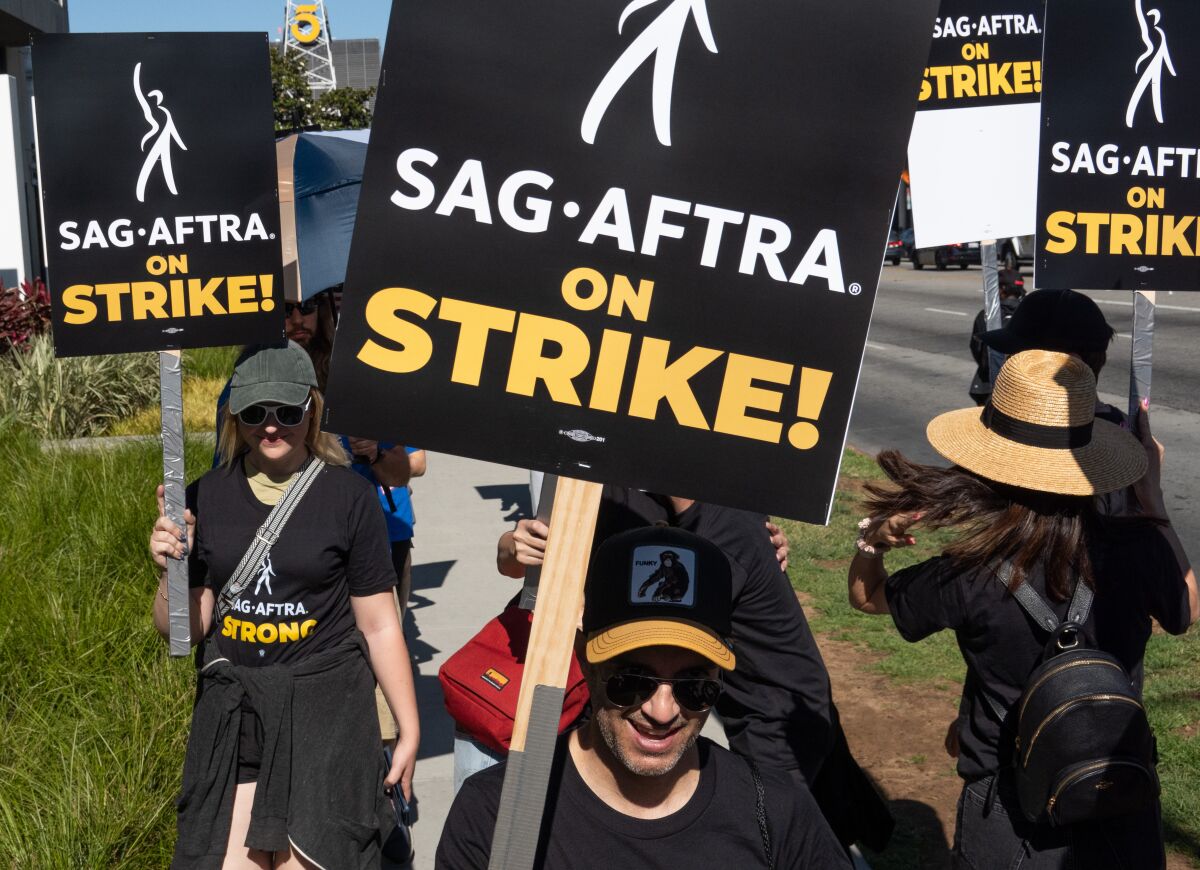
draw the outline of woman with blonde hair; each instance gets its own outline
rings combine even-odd
[[[163,573],[154,602],[155,627],[167,636],[166,559],[189,558],[191,637],[200,639],[199,682],[178,807],[179,834],[173,868],[228,868],[379,867],[382,835],[394,824],[383,789],[397,785],[408,798],[420,732],[410,660],[392,598],[396,580],[384,522],[371,485],[348,468],[349,460],[336,438],[320,430],[322,399],[311,358],[298,344],[248,349],[236,365],[219,435],[219,465],[188,487],[186,533],[161,514],[150,538],[150,552]],[[373,696],[377,680],[401,731],[390,770],[385,770]],[[273,508],[282,501],[295,507],[280,525]]]
[[[966,665],[958,734],[958,774],[964,780],[953,847],[956,868],[1156,868],[1165,862],[1151,734],[1140,705],[1144,654],[1154,620],[1171,634],[1183,634],[1199,614],[1196,579],[1167,513],[1160,483],[1162,448],[1150,435],[1147,405],[1137,417],[1140,439],[1095,415],[1095,380],[1087,364],[1067,354],[1030,349],[1007,359],[986,406],[944,413],[929,424],[926,437],[953,467],[920,466],[889,450],[878,458],[893,486],[869,486],[868,517],[864,519],[848,578],[851,605],[868,614],[890,614],[903,638],[913,643],[941,630],[954,630]],[[958,534],[942,555],[888,575],[883,563],[888,550],[914,544],[910,529],[918,522],[927,528],[952,527]],[[1100,516],[1096,496],[1133,485],[1141,515],[1122,519]],[[1039,794],[1034,773],[1055,771],[1067,772],[1047,795]],[[1059,723],[1086,709],[1095,717],[1087,727],[1059,731]],[[1070,753],[1094,748],[1096,763],[1071,769]],[[1081,680],[1100,673],[1114,689],[1093,693]],[[1044,717],[1039,706],[1047,690],[1064,693]],[[1129,722],[1129,729],[1104,730],[1112,721]],[[1041,739],[1037,765],[1030,766],[1037,740]],[[1114,735],[1114,743],[1103,747],[1103,734]]]

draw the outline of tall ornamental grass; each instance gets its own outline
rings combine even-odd
[[[147,553],[147,537],[156,512],[153,489],[161,475],[161,453],[153,442],[107,451],[40,451],[35,432],[0,425],[0,679],[0,868],[159,868],[167,866],[174,837],[174,797],[178,791],[194,681],[190,659],[171,661],[149,618],[157,578]],[[208,467],[211,447],[188,445],[189,477]]]
[[[159,387],[157,355],[149,353],[55,359],[51,337],[43,334],[29,340],[24,348],[0,355],[0,423],[17,424],[32,431],[40,437],[53,439],[87,437],[102,434],[116,421],[129,416],[157,400]]]

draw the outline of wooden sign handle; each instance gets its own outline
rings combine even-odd
[[[556,489],[545,559],[543,565],[503,788],[488,870],[531,870],[535,857],[572,652],[583,603],[584,581],[593,543],[602,485],[559,477]]]

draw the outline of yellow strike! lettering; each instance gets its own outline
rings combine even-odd
[[[689,379],[723,355],[722,351],[696,346],[668,365],[669,341],[647,337],[643,342],[635,374],[629,410],[629,415],[652,420],[656,418],[660,402],[666,398],[679,424],[693,428],[706,429],[710,428],[690,387]]]
[[[783,392],[754,386],[755,381],[784,385],[790,384],[794,370],[793,365],[770,360],[730,353],[728,358],[725,375],[713,428],[717,432],[774,443],[780,442],[783,427],[781,422],[748,416],[746,412],[750,408],[776,414],[781,410]]]
[[[616,275],[613,282],[607,312],[610,316],[619,317],[627,310],[632,317],[641,322],[647,322],[655,283],[645,279],[640,280],[636,292],[627,276]]]
[[[1142,222],[1134,215],[1113,214],[1111,219],[1109,253],[1113,255],[1118,255],[1124,252],[1135,255],[1141,255],[1140,241],[1143,231]]]
[[[1076,217],[1076,221],[1085,227],[1085,252],[1089,254],[1099,253],[1100,247],[1100,228],[1109,224],[1110,214],[1103,213],[1079,212]]]
[[[516,313],[511,310],[449,298],[443,298],[438,309],[438,319],[458,323],[460,327],[458,341],[451,376],[452,382],[479,387],[489,334],[493,330],[512,333],[516,319]]]
[[[92,322],[96,318],[98,311],[97,307],[90,297],[94,291],[91,285],[72,285],[65,290],[62,295],[62,301],[68,312],[64,316],[64,323],[72,325],[79,325]]]
[[[143,320],[153,317],[157,319],[164,319],[169,316],[166,310],[167,290],[162,284],[155,282],[134,282],[131,287],[132,316],[134,320]]]
[[[230,314],[254,313],[258,311],[257,276],[237,276],[226,278],[227,289],[228,309]]]
[[[1194,256],[1193,250],[1184,235],[1195,220],[1195,216],[1188,216],[1181,218],[1168,215],[1163,217],[1162,238],[1162,255],[1170,256],[1176,253],[1186,256]]]
[[[1077,243],[1077,235],[1071,227],[1075,220],[1075,213],[1067,211],[1055,211],[1047,219],[1046,229],[1052,238],[1046,244],[1046,252],[1053,254],[1064,254],[1073,251]]]
[[[368,327],[377,334],[401,346],[402,350],[390,349],[371,339],[366,340],[356,357],[365,364],[377,369],[399,374],[415,372],[429,362],[433,352],[433,345],[429,334],[419,326],[398,316],[398,312],[405,311],[427,319],[438,303],[435,298],[419,291],[399,287],[379,290],[368,301],[365,314]]]
[[[517,395],[533,396],[536,383],[540,379],[546,386],[552,399],[557,402],[578,406],[582,405],[572,380],[582,373],[590,360],[590,344],[585,333],[575,325],[565,321],[522,313],[518,321],[506,390]],[[562,350],[559,355],[550,358],[543,353],[547,341],[557,343]]]
[[[126,283],[107,283],[95,285],[95,293],[100,296],[104,296],[107,304],[106,314],[109,322],[118,322],[122,320],[121,303],[121,296],[130,293],[130,285]]]
[[[1154,256],[1158,254],[1159,244],[1159,215],[1149,213],[1146,217],[1146,255],[1150,256]]]
[[[632,335],[628,333],[604,329],[597,357],[595,377],[588,405],[590,409],[611,412],[617,411],[632,339]]]
[[[206,281],[196,278],[191,278],[187,281],[189,302],[189,313],[193,316],[202,315],[207,311],[213,314],[221,315],[226,314],[226,310],[216,298],[216,294],[223,282],[224,278],[214,278]]]
[[[181,279],[173,279],[169,280],[171,308],[171,316],[174,317],[186,316],[186,306],[185,281]]]

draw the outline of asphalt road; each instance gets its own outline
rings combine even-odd
[[[924,439],[925,425],[937,413],[973,404],[967,392],[975,366],[967,348],[973,319],[982,306],[982,271],[977,267],[939,272],[929,268],[917,272],[906,264],[884,265],[850,430],[849,444],[871,453],[894,446],[918,461],[944,464]],[[1191,555],[1200,554],[1200,514],[1193,507],[1200,503],[1200,344],[1200,293],[1159,293],[1155,338],[1151,417],[1154,434],[1165,444],[1164,487],[1172,519]],[[1122,409],[1127,406],[1132,305],[1129,291],[1090,292],[1117,333],[1099,384],[1101,398]]]

